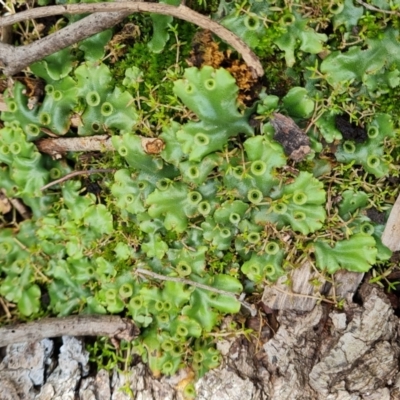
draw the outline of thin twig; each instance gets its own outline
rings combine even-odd
[[[2,297],[0,295],[0,304],[2,307],[8,319],[12,319],[10,318],[12,317],[10,312]]]
[[[92,169],[94,170],[79,171],[75,171],[68,174],[63,177],[49,183],[40,188],[43,191],[55,185],[66,181],[76,176],[83,175],[87,175],[101,173],[112,173],[116,171],[116,169]]]
[[[190,280],[182,278],[165,276],[160,274],[155,273],[151,271],[139,268],[134,271],[141,275],[149,276],[159,280],[166,281],[170,281],[185,284],[209,291],[219,294],[231,297],[235,299],[240,302],[243,307],[250,312],[251,316],[256,316],[257,312],[254,307],[253,307],[248,303],[244,301],[239,299],[238,296],[231,292],[219,289],[203,284]]]
[[[374,11],[386,14],[395,15],[400,15],[400,13],[396,11],[390,11],[381,9],[373,6],[361,0],[356,0],[356,2],[368,9],[372,11]]]
[[[264,73],[262,65],[257,57],[245,43],[245,42],[230,31],[219,24],[181,4],[177,7],[159,3],[131,2],[120,2],[116,3],[71,4],[42,7],[29,10],[13,15],[0,18],[0,27],[5,26],[28,19],[65,14],[74,14],[123,11],[138,12],[150,12],[165,15],[169,15],[192,23],[204,29],[208,29],[225,41],[241,54],[243,58],[252,70],[255,77],[261,77]]]
[[[100,32],[112,27],[120,22],[132,13],[128,12],[101,13],[93,14],[67,26],[66,27],[28,45],[16,47],[6,43],[4,40],[0,44],[0,65],[4,65],[5,68],[4,73],[9,76],[16,74],[33,63],[40,60],[49,55]]]

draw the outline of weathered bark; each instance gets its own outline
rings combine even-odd
[[[342,310],[337,310],[326,304],[316,305],[310,312],[282,311],[278,313],[279,328],[271,339],[262,334],[251,342],[242,337],[219,341],[217,345],[223,354],[224,362],[219,368],[209,372],[196,383],[197,399],[204,400],[307,400],[372,399],[387,400],[400,398],[400,378],[398,358],[400,354],[399,334],[400,324],[382,290],[364,283],[359,293],[363,305],[348,302]],[[52,340],[45,340],[34,343],[9,346],[0,367],[1,399],[31,399],[42,400],[64,398],[108,400],[121,400],[130,399],[155,400],[182,399],[182,385],[190,371],[185,370],[175,377],[154,378],[146,366],[139,361],[125,372],[114,371],[111,375],[104,371],[99,371],[96,376],[88,376],[88,354],[82,347],[82,341],[64,336],[64,342],[57,361]],[[40,388],[34,391],[34,385]]]
[[[286,155],[295,161],[298,162],[302,160],[311,152],[310,141],[309,137],[302,131],[292,119],[279,113],[274,113],[270,121],[275,131],[274,139],[282,145]]]
[[[294,269],[286,275],[281,277],[273,285],[265,287],[262,299],[263,303],[273,310],[284,310],[311,311],[314,307],[316,303],[321,301],[332,304],[336,303],[337,299],[346,299],[350,301],[359,286],[364,274],[341,270],[335,273],[332,277],[334,284],[326,281],[324,276],[316,270],[312,269],[309,262],[305,262],[298,268]],[[291,281],[291,286],[287,286],[287,281]]]

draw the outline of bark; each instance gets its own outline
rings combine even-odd
[[[271,123],[275,131],[274,139],[282,145],[287,156],[297,162],[303,160],[311,151],[309,138],[296,124],[292,119],[283,115],[275,112],[272,119],[271,117]]]
[[[335,304],[338,298],[351,300],[359,285],[364,275],[364,274],[341,270],[335,273],[332,277],[333,284],[326,281],[322,274],[311,268],[310,262],[306,262],[299,267],[290,272],[288,276],[286,275],[280,278],[271,286],[265,286],[262,299],[264,304],[273,310],[284,310],[311,311],[317,302],[323,302]],[[291,286],[288,286],[287,281],[291,281]]]
[[[373,399],[386,400],[400,398],[400,377],[398,359],[400,352],[399,337],[400,325],[386,296],[381,289],[364,283],[359,293],[362,305],[351,302],[347,302],[343,310],[338,310],[327,304],[315,305],[311,311],[303,312],[288,310],[279,311],[277,318],[280,326],[270,340],[262,328],[259,336],[250,341],[240,336],[218,341],[217,345],[223,355],[223,364],[218,368],[209,372],[196,383],[197,400],[316,400]],[[7,347],[5,356],[0,365],[0,386],[2,390],[2,399],[59,399],[74,398],[78,399],[117,400],[131,399],[152,400],[183,399],[182,391],[191,376],[189,369],[181,371],[177,376],[154,378],[147,367],[138,360],[124,372],[115,370],[110,374],[102,369],[94,376],[89,376],[88,355],[82,346],[82,340],[63,336],[63,345],[57,355],[53,341],[46,339],[39,342],[14,345]],[[265,327],[267,323],[265,313],[259,321]]]

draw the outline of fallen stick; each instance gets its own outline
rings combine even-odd
[[[48,138],[40,139],[34,142],[34,143],[39,151],[50,155],[56,159],[68,152],[74,152],[81,151],[79,152],[106,151],[114,151],[115,149],[112,143],[111,137],[107,135],[94,135],[96,136],[91,136],[67,138],[62,137]],[[159,153],[164,149],[165,143],[159,138],[150,138],[139,136],[141,140],[142,147],[145,153],[154,155]]]
[[[192,23],[204,29],[210,30],[240,53],[247,64],[252,70],[254,77],[261,77],[264,73],[263,68],[258,58],[246,44],[244,41],[230,31],[219,24],[181,4],[177,7],[158,3],[132,2],[121,2],[115,3],[68,4],[35,8],[12,15],[0,18],[0,27],[5,26],[28,19],[45,17],[63,14],[102,13],[121,11],[133,13],[138,12],[149,12],[172,16]],[[11,75],[22,68],[16,69],[12,64],[18,62],[18,58],[24,58],[24,52],[19,50],[13,46],[7,45],[3,43],[0,47],[0,59],[6,67],[4,72],[8,75]],[[73,35],[77,28],[72,24],[70,29],[68,35]],[[43,53],[35,60],[30,59],[29,63],[23,62],[27,65],[44,57]],[[40,40],[48,40],[47,45],[48,47],[52,35]],[[59,44],[63,46],[57,50],[67,47],[70,43],[64,46],[60,39]],[[34,46],[36,42],[30,45],[21,47],[27,51],[28,46]],[[58,32],[62,36],[67,27]],[[40,47],[35,50],[40,51]]]
[[[0,328],[0,347],[2,347],[17,343],[41,341],[41,339],[65,336],[106,336],[120,340],[130,341],[136,338],[140,332],[138,327],[129,319],[116,316],[84,315],[71,316],[59,318],[48,318],[22,324],[5,326]]]
[[[49,55],[98,33],[114,26],[120,22],[132,12],[126,12],[99,13],[88,16],[50,35],[25,46],[13,46],[4,42],[0,42],[0,65],[4,66],[4,73],[9,76],[16,74],[33,63],[40,60]],[[0,19],[0,24],[3,23],[5,16]]]
[[[56,158],[59,156],[71,151],[81,151],[85,152],[92,151],[110,151],[115,150],[112,144],[110,135],[96,135],[95,136],[91,136],[68,138],[59,137],[55,138],[46,138],[37,140],[35,144],[40,152],[48,154]]]

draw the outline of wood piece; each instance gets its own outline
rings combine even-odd
[[[299,267],[290,272],[288,276],[281,277],[275,284],[265,287],[262,298],[262,302],[270,308],[274,310],[284,310],[311,311],[319,301],[331,303],[341,299],[351,300],[359,285],[364,275],[364,274],[340,270],[334,274],[334,284],[327,282],[323,277],[323,275],[312,269],[309,263],[305,262]],[[292,284],[289,286],[285,283],[289,279]],[[320,285],[315,285],[317,281]]]
[[[252,70],[254,77],[263,77],[264,71],[260,61],[244,41],[230,31],[219,24],[181,4],[177,7],[159,3],[135,2],[121,2],[116,3],[69,4],[35,8],[9,16],[0,18],[0,27],[9,25],[26,19],[65,14],[97,13],[99,12],[103,13],[121,11],[133,13],[138,12],[149,12],[172,16],[192,23],[200,27],[211,31],[235,49],[243,58],[248,65]],[[35,50],[39,58],[33,59],[28,63],[25,62],[26,56],[23,49],[27,50],[28,46],[34,46],[36,42],[27,46],[16,48],[12,46],[4,44],[0,47],[0,59],[6,67],[5,72],[8,76],[22,69],[21,64],[29,65],[31,63],[45,57],[43,50],[40,46],[36,46]],[[71,26],[67,37],[63,37],[63,40],[69,39],[69,44],[64,46],[61,39],[58,44],[58,50],[66,47],[71,44],[72,37],[76,35],[77,28],[73,24],[57,32],[63,36],[63,31]],[[47,39],[46,46],[52,45],[51,35],[41,40],[43,41]],[[24,59],[23,63],[19,62],[18,68],[13,67],[13,63],[17,63],[20,58]],[[46,55],[51,54],[46,50]],[[58,51],[53,48],[52,52]],[[12,54],[16,52],[19,54]]]
[[[321,396],[327,396],[331,392],[346,388],[351,393],[366,393],[374,391],[379,387],[383,388],[380,383],[392,381],[399,372],[398,361],[399,349],[396,343],[398,320],[393,314],[393,310],[383,291],[369,284],[364,284],[360,291],[363,302],[363,308],[355,307],[351,311],[352,318],[342,335],[326,351],[313,367],[309,374],[310,384]]]
[[[297,162],[303,160],[311,151],[309,138],[297,125],[292,119],[279,113],[274,113],[270,121],[275,130],[275,134],[274,139],[280,143],[283,147],[286,155]]]
[[[62,156],[69,152],[75,152],[114,151],[115,149],[112,143],[111,137],[107,135],[97,135],[94,136],[66,138],[60,137],[40,139],[35,142],[35,144],[40,152],[48,154],[54,157]],[[141,136],[136,136],[141,138],[141,145],[145,153],[151,155],[157,155],[165,148],[165,144],[163,140],[159,138],[149,138]]]
[[[345,270],[339,270],[333,275],[334,283],[326,287],[330,290],[325,294],[329,297],[336,298],[336,300],[345,299],[349,302],[351,302],[354,295],[358,289],[360,284],[363,279],[365,274],[361,273],[353,272]]]
[[[266,286],[263,293],[262,302],[273,310],[288,310],[309,311],[313,309],[318,299],[322,299],[322,295],[325,285],[325,281],[321,280],[321,276],[311,269],[310,263],[306,262],[302,265],[289,273],[289,279],[292,282],[291,288],[285,283],[288,279],[286,275],[279,278],[277,282],[271,286]],[[315,279],[319,280],[320,284],[318,287],[309,283]]]
[[[94,14],[84,18],[58,31],[32,43],[24,46],[14,46],[0,41],[0,65],[4,66],[4,73],[9,76],[16,74],[33,63],[40,60],[49,55],[91,36],[114,26],[132,13],[124,11],[117,12]],[[0,23],[6,18],[2,16]]]
[[[14,343],[33,342],[48,338],[66,336],[106,336],[113,337],[119,340],[124,340],[128,341],[132,340],[139,335],[140,331],[132,321],[128,319],[115,316],[82,315],[59,318],[48,318],[23,324],[5,326],[0,328],[0,347],[7,346]]]
[[[54,157],[58,155],[64,155],[70,151],[81,151],[85,152],[94,151],[106,151],[115,150],[112,144],[110,136],[106,135],[96,135],[96,136],[65,138],[48,138],[37,140],[35,144],[40,152],[48,154]]]
[[[400,251],[400,194],[397,198],[391,211],[384,230],[381,239],[383,244],[388,247],[392,251]]]

